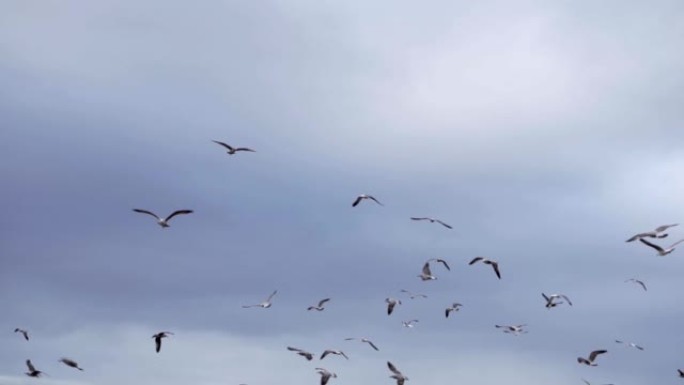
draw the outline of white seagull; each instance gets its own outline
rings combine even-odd
[[[598,366],[594,362],[598,355],[602,354],[607,353],[607,350],[596,350],[591,352],[588,359],[583,357],[578,357],[577,360],[578,363],[583,364],[590,366]]]
[[[647,288],[644,282],[635,278],[631,278],[627,280],[626,279],[625,283],[628,282],[632,282],[639,285],[643,288],[644,291],[647,291]]]
[[[83,369],[79,367],[78,363],[75,361],[71,359],[67,358],[62,358],[58,361],[68,366],[79,370],[82,371],[83,371]]]
[[[391,315],[396,305],[400,305],[402,304],[400,300],[392,298],[386,298],[385,302],[388,304],[387,307],[387,314],[390,315]]]
[[[306,358],[309,362],[310,361],[313,359],[313,354],[309,352],[305,351],[301,349],[288,346],[287,349],[287,350],[295,352],[299,355]]]
[[[655,230],[647,232],[637,234],[625,241],[630,242],[646,237],[655,238],[664,238],[668,236],[668,234],[657,235],[665,231],[671,227],[677,226],[679,224],[670,224],[668,225],[663,225],[656,228]]]
[[[356,200],[353,202],[352,207],[356,207],[361,201],[365,199],[369,199],[374,201],[378,204],[382,206],[383,206],[383,204],[377,200],[377,199],[370,195],[364,194],[360,194],[362,195],[357,196]]]
[[[472,265],[477,262],[480,261],[485,264],[491,265],[495,273],[500,280],[502,278],[501,277],[497,261],[490,260],[483,257],[478,256],[473,259],[469,262],[469,265]]]
[[[342,351],[340,350],[336,350],[328,349],[324,351],[320,357],[320,360],[324,359],[327,355],[332,354],[336,355],[340,355],[347,359],[348,360],[349,359],[347,355]]]
[[[414,324],[420,321],[416,319],[412,319],[414,320],[404,321],[402,321],[403,326],[407,328],[412,328],[416,325]]]
[[[460,303],[458,303],[454,302],[450,307],[446,308],[445,313],[445,317],[448,318],[450,313],[453,311],[459,311],[461,306],[464,306]]]
[[[29,338],[28,331],[20,328],[15,328],[14,332],[17,333],[21,333],[26,341],[29,341]]]
[[[334,373],[322,368],[316,368],[317,374],[318,372],[321,376],[321,381],[320,385],[326,385],[328,382],[330,378],[337,378],[337,375]]]
[[[644,350],[644,348],[634,343],[630,342],[626,342],[619,340],[615,340],[616,343],[621,344],[625,344],[625,346],[630,347],[632,347],[642,351]]]
[[[394,374],[389,377],[394,379],[397,381],[397,385],[403,385],[405,381],[409,381],[409,378],[402,374],[392,363],[388,361],[387,363],[389,370]]]
[[[513,334],[517,336],[517,335],[529,333],[526,331],[522,329],[526,326],[528,326],[526,324],[522,324],[520,325],[495,325],[496,328],[504,329],[503,332]]]
[[[325,308],[323,306],[326,302],[330,301],[330,298],[327,298],[320,300],[317,305],[318,306],[310,306],[306,309],[309,311],[312,310],[323,311]]]
[[[571,306],[572,306],[572,302],[570,300],[566,295],[562,294],[552,294],[547,296],[543,292],[542,295],[546,301],[546,303],[545,307],[547,308],[551,308],[563,303],[563,301],[555,302],[553,301],[559,298],[565,299],[566,302]]]
[[[446,269],[450,271],[450,268],[446,261],[442,259],[434,258],[432,258],[425,262],[423,266],[422,271],[420,275],[417,275],[424,281],[431,280],[435,280],[438,278],[434,276],[433,276],[431,272],[430,266],[430,262],[435,261],[441,263],[445,266]]]
[[[275,290],[266,300],[258,304],[252,305],[242,305],[243,308],[259,307],[264,308],[269,308],[273,305],[271,301],[276,294],[277,294],[277,290]]]
[[[375,344],[370,340],[366,338],[360,338],[350,337],[344,339],[348,341],[351,340],[358,340],[364,343],[366,343],[370,345],[374,350],[379,351],[379,350]]]
[[[151,337],[155,339],[155,348],[157,353],[159,353],[162,345],[162,339],[167,337],[170,335],[174,335],[174,333],[166,331],[164,331],[156,334]]]
[[[240,151],[253,152],[257,152],[254,150],[249,148],[243,147],[233,147],[223,142],[212,140],[213,142],[218,144],[224,147],[229,155],[233,155],[237,152]]]
[[[412,217],[409,219],[416,221],[420,221],[427,220],[431,222],[429,223],[438,223],[445,227],[449,229],[452,229],[452,226],[449,225],[442,221],[438,219],[427,217]]]
[[[419,294],[416,294],[404,289],[401,289],[400,292],[408,294],[410,299],[414,299],[419,297],[422,298],[428,298],[427,295],[418,293]]]
[[[175,211],[166,218],[161,218],[152,212],[147,210],[139,209],[133,209],[134,212],[147,214],[152,216],[156,218],[158,223],[162,228],[166,228],[170,227],[168,221],[177,215],[184,214],[188,214],[193,213],[193,210],[179,210]]]
[[[676,247],[679,243],[684,242],[684,239],[681,239],[665,249],[660,246],[654,244],[642,238],[639,238],[639,241],[657,250],[659,256],[665,256],[669,254],[675,250],[675,245]]]

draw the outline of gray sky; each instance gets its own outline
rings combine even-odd
[[[680,1],[370,1],[204,1],[197,4],[162,1],[5,1],[0,17],[0,172],[4,213],[0,221],[0,331],[0,384],[106,385],[317,384],[319,365],[339,374],[330,384],[392,383],[385,362],[391,360],[417,385],[453,383],[530,385],[600,383],[631,385],[677,383],[676,369],[683,367],[681,332],[684,263],[679,250],[663,259],[641,244],[625,244],[631,234],[682,220],[684,67],[684,4]],[[319,354],[326,348],[343,349],[351,358],[307,362],[284,347],[297,346]],[[162,231],[151,218],[130,211],[137,206],[165,215],[181,207],[195,210],[195,214],[176,218]],[[445,257],[453,271],[432,267],[439,280],[425,283],[416,278],[425,259]],[[575,305],[546,310],[540,292],[568,294]],[[600,347],[610,350],[594,369],[578,365],[574,359]],[[466,264],[476,254],[500,261],[502,281],[486,266]],[[502,334],[493,324],[529,324],[529,334],[518,337]],[[258,150],[228,157],[213,139]],[[454,230],[408,220],[412,216],[436,216],[453,225]],[[23,375],[27,357],[51,376],[37,380]],[[156,355],[151,335],[163,329],[175,332]],[[271,309],[241,309],[241,305],[259,302],[278,289]],[[360,192],[375,195],[385,207],[366,202],[353,209],[350,204]],[[405,300],[389,318],[383,300],[390,295]],[[86,370],[80,373],[56,362],[63,355],[77,360]],[[324,312],[306,312],[306,307],[329,295],[332,299]],[[398,292],[403,288],[428,294],[428,299],[411,301]],[[614,338],[637,342],[647,348],[643,352],[617,345]],[[466,306],[447,320],[444,308],[456,300]],[[369,336],[381,351],[343,338]],[[645,280],[650,291],[623,282],[632,276]],[[30,330],[30,343],[12,333],[16,326]],[[675,227],[663,244],[678,240],[684,230]],[[413,330],[402,328],[401,320],[421,319]]]

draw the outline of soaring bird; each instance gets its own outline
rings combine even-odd
[[[401,289],[400,292],[408,294],[410,299],[414,299],[419,297],[422,298],[428,298],[427,295],[418,293],[419,294],[416,294],[404,289]]]
[[[663,225],[656,228],[655,230],[647,232],[637,234],[625,241],[630,242],[646,237],[655,238],[664,238],[668,236],[668,234],[664,234],[658,235],[671,227],[677,226],[679,224],[669,224],[667,225]]]
[[[299,355],[304,357],[309,361],[311,361],[313,358],[313,354],[311,353],[298,348],[290,347],[288,345],[287,350],[295,352]]]
[[[156,218],[158,223],[162,228],[166,228],[170,227],[168,221],[177,215],[184,214],[188,214],[193,213],[193,210],[179,210],[175,211],[171,214],[165,218],[161,218],[152,212],[147,210],[139,209],[133,209],[134,212],[147,214],[152,216]]]
[[[326,298],[319,301],[317,306],[310,306],[306,309],[309,311],[312,310],[323,311],[325,308],[323,306],[326,302],[330,301],[330,298]]]
[[[367,199],[373,200],[373,201],[382,206],[383,206],[383,204],[377,200],[377,199],[370,195],[364,194],[360,194],[362,195],[357,196],[356,200],[353,202],[352,207],[356,207],[362,200]]]
[[[495,273],[500,280],[502,278],[501,277],[497,261],[490,260],[483,257],[478,256],[469,262],[469,265],[472,265],[477,262],[480,261],[485,264],[491,265]]]
[[[525,334],[528,332],[522,329],[526,326],[528,326],[526,324],[522,324],[520,325],[495,325],[496,328],[504,329],[503,330],[504,333],[508,333],[516,335],[516,336],[520,334]]]
[[[82,371],[83,371],[83,369],[79,367],[78,363],[75,361],[71,359],[67,358],[62,358],[58,361],[68,366],[79,370]]]
[[[432,258],[425,262],[423,266],[422,271],[420,275],[417,275],[424,281],[431,280],[435,280],[438,278],[433,275],[432,275],[430,267],[430,262],[435,261],[441,263],[445,266],[446,269],[450,271],[450,268],[446,261],[442,259],[434,258]]]
[[[684,242],[684,239],[681,239],[674,243],[672,245],[665,249],[660,246],[654,244],[642,238],[639,238],[639,241],[657,250],[659,256],[665,256],[669,254],[675,250],[675,246],[682,242]]]
[[[631,278],[627,280],[626,279],[625,283],[628,282],[632,282],[639,285],[643,288],[644,291],[647,291],[647,288],[644,282],[635,278]]]
[[[337,378],[337,375],[334,373],[322,368],[316,368],[317,374],[318,372],[321,376],[321,381],[320,385],[326,385],[328,382],[330,378]]]
[[[224,147],[229,155],[233,155],[237,152],[240,151],[253,152],[257,152],[254,150],[249,148],[243,147],[233,147],[223,142],[212,140],[213,142],[218,144]]]
[[[449,229],[452,229],[452,226],[449,225],[442,221],[438,219],[427,217],[412,217],[409,219],[416,221],[420,221],[427,220],[431,222],[429,223],[438,223],[445,227]]]
[[[270,308],[272,305],[271,299],[277,294],[277,290],[275,290],[266,300],[258,304],[252,305],[242,305],[243,308],[259,307],[264,308]]]
[[[620,344],[624,344],[628,347],[632,347],[642,351],[644,350],[644,348],[632,342],[626,342],[619,340],[615,340],[616,343]]]
[[[453,311],[459,311],[461,306],[464,306],[460,303],[458,303],[454,302],[450,307],[446,308],[445,313],[445,317],[448,318],[450,313]]]
[[[21,333],[26,341],[29,341],[29,338],[28,331],[20,328],[15,328],[14,332],[17,333]]]
[[[409,381],[409,378],[402,374],[392,363],[388,361],[387,363],[389,370],[394,374],[389,377],[395,379],[397,383],[397,385],[403,385],[405,381]]]
[[[578,357],[577,360],[578,363],[583,364],[590,366],[598,366],[594,362],[598,355],[602,354],[607,353],[607,350],[596,350],[591,352],[588,358],[589,359],[582,357]]]
[[[30,359],[26,359],[26,364],[28,368],[28,372],[24,373],[28,376],[31,377],[39,377],[45,373],[36,369],[35,368],[32,363]]]
[[[557,299],[561,298],[565,300],[570,306],[572,306],[572,302],[570,300],[566,295],[562,294],[554,294],[548,295],[548,296],[543,293],[542,294],[543,298],[547,301],[545,307],[547,308],[551,308],[563,303],[562,301],[556,302],[553,301]]]
[[[344,339],[348,341],[351,340],[358,340],[364,343],[366,343],[370,345],[374,350],[379,351],[379,350],[375,344],[370,340],[366,338],[361,338],[349,337],[351,338],[346,338]]]
[[[328,349],[324,351],[320,357],[321,360],[325,358],[328,354],[340,355],[347,359],[348,360],[349,359],[348,357],[343,351],[339,350],[334,350]]]
[[[400,300],[392,298],[386,298],[385,302],[388,304],[387,307],[387,314],[390,315],[391,315],[394,309],[397,304],[401,305],[402,304]]]
[[[166,331],[164,331],[156,334],[151,337],[155,339],[156,352],[159,353],[161,348],[162,343],[162,339],[167,337],[170,335],[174,335],[174,333]]]
[[[407,328],[412,328],[416,325],[414,324],[420,321],[416,319],[412,319],[414,320],[404,321],[402,321],[403,326]]]

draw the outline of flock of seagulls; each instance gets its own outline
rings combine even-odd
[[[684,238],[667,247],[662,247],[645,239],[662,239],[668,237],[666,231],[679,224],[667,224],[646,232],[639,233],[629,238],[626,242],[638,241],[656,250],[659,256],[665,256],[673,252],[678,244],[684,242]],[[438,280],[431,268],[436,264],[441,264],[446,271],[452,271],[446,259],[430,258],[422,266],[421,273],[417,276],[423,281]],[[170,220],[177,216],[192,214],[193,210],[185,209],[177,210],[163,218],[149,210],[134,208],[134,212],[148,215],[154,217],[161,228],[168,228]],[[542,294],[547,310],[563,304],[574,305],[566,294]],[[481,256],[477,256],[468,262],[468,266],[479,263],[490,266],[497,278],[502,279],[498,261]],[[495,324],[495,328],[512,335],[519,336],[527,333],[526,324],[508,325]],[[590,352],[588,357],[577,357],[577,363],[589,366],[597,366],[596,360],[599,356],[607,353],[607,349],[599,349]],[[388,360],[387,365],[390,372],[389,377],[396,381],[396,385],[403,385],[410,379]],[[320,376],[320,384],[325,385],[338,377],[337,373],[316,366],[315,370]],[[234,147],[224,142],[213,140],[213,142],[223,147],[230,156],[240,152],[257,152],[248,147]],[[274,290],[263,302],[250,305],[242,305],[242,308],[270,308],[278,290]],[[160,353],[163,339],[175,334],[165,330],[153,335],[156,353]],[[287,346],[286,349],[310,361],[314,360],[316,354],[297,347]],[[339,356],[349,360],[346,352],[336,349],[325,349],[317,360],[322,360],[329,356]],[[402,305],[402,300],[389,297],[385,299],[388,316],[393,314],[396,307]],[[454,228],[440,219],[428,217],[409,217],[414,221],[425,221],[438,224],[448,229]],[[364,200],[372,201],[379,205],[385,206],[372,195],[361,194],[352,202],[352,207],[356,207]],[[376,344],[366,337],[347,337],[344,341],[358,341],[366,344],[376,352],[380,350]],[[46,373],[37,369],[28,358],[26,364],[28,370],[25,374],[30,377],[40,377]],[[314,305],[308,306],[307,311],[323,311],[332,298],[323,298]],[[450,314],[460,311],[464,304],[454,302],[444,310],[445,318],[449,318]],[[66,366],[83,371],[77,362],[69,358],[62,358],[58,361]],[[404,289],[400,290],[412,300],[420,298],[425,299],[427,295]],[[643,351],[643,347],[634,343],[615,339],[616,343]],[[414,328],[418,322],[418,318],[401,322],[404,328]],[[624,283],[630,282],[638,285],[647,291],[646,283],[636,278],[629,278]],[[21,334],[26,341],[30,340],[28,331],[17,327],[13,332]],[[678,376],[684,378],[684,370],[678,369]],[[582,379],[586,385],[592,385],[586,380]]]

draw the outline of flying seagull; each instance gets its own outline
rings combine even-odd
[[[259,307],[264,308],[270,308],[272,305],[271,301],[273,297],[277,294],[277,290],[275,290],[266,300],[258,304],[252,305],[242,305],[243,308]]]
[[[287,349],[287,350],[295,352],[299,355],[306,358],[309,362],[310,361],[313,359],[313,354],[309,352],[305,351],[301,349],[288,346]]]
[[[147,210],[139,209],[133,209],[134,212],[147,214],[152,216],[156,218],[158,223],[162,228],[166,228],[170,227],[168,221],[177,215],[184,214],[188,214],[193,213],[193,210],[179,210],[175,211],[167,217],[163,219],[158,216],[152,212]]]
[[[29,341],[29,338],[28,331],[20,328],[15,328],[14,332],[17,333],[21,333],[26,341]]]
[[[438,278],[434,276],[433,276],[431,272],[430,266],[430,262],[435,261],[441,263],[445,266],[446,269],[450,271],[450,268],[446,261],[442,259],[434,258],[432,258],[425,262],[423,266],[422,271],[420,275],[417,275],[424,281],[431,280],[435,280]]]
[[[82,371],[83,371],[83,369],[79,367],[78,363],[75,361],[68,358],[62,358],[58,361],[68,366],[79,370]]]
[[[346,338],[344,339],[348,341],[351,340],[359,340],[364,343],[368,343],[374,350],[379,351],[379,350],[375,344],[370,340],[366,338],[361,338],[349,337],[351,338]]]
[[[450,307],[446,308],[445,313],[446,318],[448,318],[450,313],[453,311],[459,311],[460,309],[463,305],[459,303],[453,303]]]
[[[420,321],[416,319],[412,319],[414,320],[404,321],[402,321],[403,326],[407,328],[412,328],[416,325],[414,324]]]
[[[233,155],[237,152],[240,151],[253,152],[257,152],[254,150],[249,148],[243,147],[233,147],[223,142],[212,140],[213,142],[218,144],[224,147],[229,155]]]
[[[370,195],[364,194],[360,194],[362,195],[357,196],[356,200],[353,202],[352,207],[356,207],[361,201],[365,199],[369,199],[374,201],[378,204],[382,206],[383,206],[383,204],[377,200],[377,199]]]
[[[598,366],[594,362],[598,355],[602,354],[607,353],[607,350],[596,350],[591,352],[588,359],[583,357],[578,357],[577,360],[578,363],[587,365],[592,366]]]
[[[684,242],[684,239],[681,239],[673,244],[669,247],[665,249],[664,249],[660,246],[654,244],[639,237],[639,241],[657,250],[659,256],[665,256],[669,254],[675,250],[675,246],[682,242]]]
[[[637,234],[625,241],[630,242],[646,237],[655,238],[664,238],[668,236],[668,234],[657,235],[665,231],[671,227],[677,226],[679,224],[670,224],[668,225],[663,225],[656,228],[655,230],[647,232]]]
[[[626,342],[619,340],[615,340],[615,342],[620,344],[624,344],[628,347],[632,347],[642,351],[644,350],[644,348],[634,343],[630,342]]]
[[[410,299],[414,299],[419,297],[423,298],[427,298],[427,295],[418,293],[419,294],[416,294],[404,289],[403,289],[399,291],[408,294]]]
[[[323,311],[325,308],[323,306],[326,302],[330,301],[330,298],[326,298],[319,301],[317,306],[309,306],[307,310],[309,311],[312,310]]]
[[[469,262],[469,265],[472,265],[477,262],[480,261],[485,264],[491,265],[495,273],[500,280],[501,278],[500,272],[498,266],[498,262],[481,257],[478,256]]]
[[[495,325],[496,328],[504,329],[503,330],[504,333],[508,333],[516,335],[529,333],[527,331],[523,330],[524,327],[528,325],[525,324],[520,324],[522,325]]]
[[[546,303],[545,307],[547,308],[551,308],[563,303],[562,301],[558,302],[554,302],[555,299],[561,298],[565,300],[570,306],[572,306],[572,302],[570,300],[566,295],[562,294],[552,294],[547,296],[543,292],[542,295],[546,301]]]
[[[333,378],[337,378],[337,375],[334,373],[322,368],[316,368],[317,374],[318,372],[321,376],[321,381],[320,385],[326,385],[331,377]]]
[[[387,314],[390,315],[391,315],[394,309],[397,304],[401,305],[401,301],[393,298],[386,298],[385,302],[388,304],[387,307]]]
[[[45,373],[36,369],[35,368],[32,363],[30,359],[26,359],[26,364],[28,368],[28,372],[24,373],[28,376],[31,377],[39,377]]]
[[[320,357],[320,360],[324,359],[327,355],[332,354],[336,355],[340,355],[347,359],[348,360],[349,359],[348,357],[343,351],[339,350],[334,350],[328,349],[324,351]]]
[[[397,381],[397,385],[403,385],[405,381],[409,381],[409,378],[402,374],[392,363],[388,361],[387,363],[389,370],[394,374],[389,377],[394,379]]]
[[[449,225],[442,221],[438,219],[427,217],[412,217],[409,219],[416,221],[420,221],[427,220],[431,222],[429,223],[434,223],[436,222],[449,229],[452,229],[452,226]]]
[[[647,291],[647,288],[644,282],[635,278],[631,278],[627,280],[626,279],[625,283],[628,282],[633,282],[641,286],[644,290],[645,291]]]
[[[164,331],[156,334],[151,337],[155,339],[156,352],[159,353],[161,348],[162,343],[162,339],[167,337],[170,335],[174,335],[174,333],[166,331]]]

